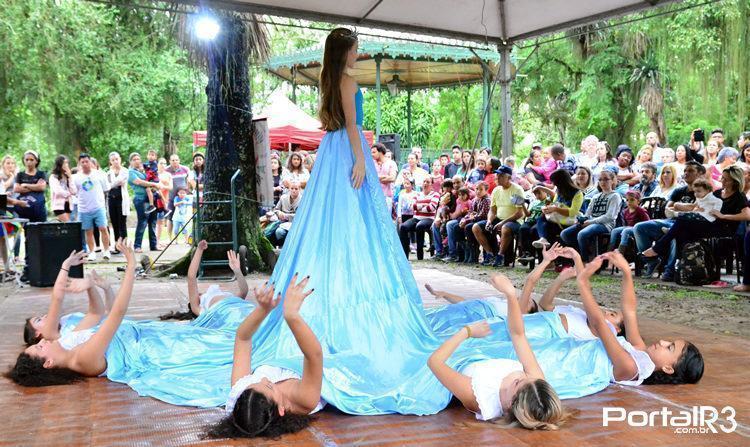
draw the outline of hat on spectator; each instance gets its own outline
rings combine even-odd
[[[532,144],[532,149],[542,149],[542,144],[538,142],[536,142]]]
[[[619,158],[620,155],[624,152],[629,152],[631,156],[630,165],[634,164],[635,158],[632,150],[628,145],[624,144],[622,144],[617,147],[615,158]]]
[[[506,165],[503,165],[493,172],[496,174],[502,174],[511,176],[513,175],[513,171],[510,167]]]

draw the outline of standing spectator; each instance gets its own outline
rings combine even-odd
[[[649,161],[642,164],[639,171],[640,175],[640,181],[632,189],[639,192],[642,197],[651,197],[656,191],[659,185],[658,181],[656,177],[658,168],[655,164]]]
[[[407,156],[407,164],[405,168],[401,170],[396,180],[396,185],[400,186],[405,178],[410,178],[415,185],[422,185],[425,179],[430,177],[429,173],[423,169],[418,165],[416,155],[412,153]],[[432,188],[432,182],[430,184]]]
[[[180,164],[180,157],[176,154],[172,154],[170,157],[170,166],[166,169],[172,176],[172,182],[173,186],[168,198],[166,198],[166,202],[170,211],[173,212],[169,215],[168,230],[169,235],[173,233],[173,226],[172,221],[174,208],[173,210],[172,205],[179,189],[182,188],[189,189],[188,179],[190,174],[188,168]],[[146,180],[152,183],[158,181],[158,164],[156,180]]]
[[[417,197],[413,206],[414,213],[414,217],[408,220],[403,222],[399,230],[399,234],[403,249],[408,260],[410,249],[409,242],[411,233],[415,233],[417,244],[417,259],[421,261],[424,257],[424,243],[425,233],[429,231],[432,224],[438,207],[440,195],[432,190],[432,181],[430,177],[425,177],[422,186],[422,191]],[[414,155],[410,153],[410,158]]]
[[[613,230],[610,237],[609,248],[609,252],[617,248],[620,253],[625,254],[633,237],[633,228],[637,223],[648,221],[650,218],[646,210],[640,206],[641,195],[638,191],[630,190],[625,194],[626,207],[622,213],[623,226],[618,227]]]
[[[385,159],[386,147],[381,143],[375,143],[371,149],[371,154],[375,163],[376,170],[379,178],[381,188],[386,200],[386,204],[389,214],[392,209],[393,203],[393,189],[395,180],[398,173],[398,168],[395,162],[386,158]]]
[[[668,164],[663,167],[659,176],[658,186],[652,194],[652,196],[662,197],[666,199],[670,198],[672,193],[678,185],[678,180],[677,171],[674,165]]]
[[[28,207],[28,203],[24,201],[18,201],[18,194],[14,190],[15,181],[17,173],[17,167],[15,159],[9,155],[5,155],[2,160],[0,172],[0,187],[8,195],[8,208],[15,217],[19,216],[15,206],[24,207]],[[21,242],[20,233],[16,232],[14,239],[13,253],[17,263],[20,254]],[[15,205],[17,203],[20,205]]]
[[[729,147],[724,147],[719,152],[717,158],[717,163],[708,167],[707,171],[707,175],[714,186],[714,189],[721,189],[721,175],[724,170],[730,166],[735,164],[739,157],[739,152],[733,148]]]
[[[575,185],[568,171],[561,169],[554,172],[550,177],[551,182],[556,187],[556,192],[547,188],[547,191],[550,196],[554,196],[553,204],[542,207],[542,215],[537,222],[537,231],[540,238],[532,243],[532,247],[540,249],[550,245],[550,239],[556,238],[562,230],[577,222],[577,218],[583,203],[583,193]]]
[[[106,260],[110,259],[110,246],[105,197],[105,192],[109,190],[110,186],[106,176],[99,170],[95,169],[88,154],[80,153],[78,160],[79,171],[73,176],[73,183],[77,191],[79,218],[82,224],[82,228],[85,233],[89,252],[88,258],[90,262],[96,261],[96,248],[94,236],[95,229],[99,230],[102,247],[102,257]]]
[[[691,134],[689,145],[689,150],[690,156],[688,157],[690,160],[694,160],[701,164],[705,163],[704,162],[705,152],[704,142],[705,136],[702,129],[694,129]]]
[[[158,183],[158,162],[157,164],[158,155],[156,150],[150,149],[147,153],[147,161],[143,164],[143,168],[146,175],[146,181],[154,183]],[[157,210],[157,201],[155,195],[156,189],[151,188],[147,188],[146,192],[149,205],[146,211],[147,215]],[[162,201],[167,199],[161,197]]]
[[[598,177],[602,170],[603,170],[610,166],[616,166],[616,162],[612,152],[611,146],[609,145],[607,141],[600,141],[597,146],[597,150],[596,154],[597,158],[595,163],[591,166],[592,180],[593,185],[598,183]]]
[[[491,149],[487,147],[482,147],[479,151],[477,156],[476,158],[475,156],[476,160],[482,159],[488,162],[491,156]]]
[[[476,185],[476,196],[472,202],[470,211],[460,222],[456,235],[457,239],[462,233],[466,240],[463,263],[478,263],[479,245],[474,235],[473,228],[475,224],[480,224],[487,221],[487,217],[490,209],[491,201],[488,193],[489,189],[486,182],[482,181]],[[450,242],[450,232],[449,234],[449,244]]]
[[[281,178],[281,182],[285,192],[288,191],[293,183],[298,184],[301,189],[304,189],[309,179],[310,175],[309,171],[303,166],[303,159],[302,155],[296,152],[292,152],[288,157],[286,171],[284,171]]]
[[[750,164],[750,131],[744,132],[739,136],[737,143],[737,149],[740,154],[739,161],[746,164]]]
[[[167,164],[166,159],[160,158],[158,162],[158,167],[159,193],[160,197],[165,198],[170,196],[173,186],[172,175],[167,170]],[[165,247],[161,237],[167,219],[172,212],[171,209],[172,208],[171,204],[166,204],[165,208],[162,209],[157,212],[156,228],[157,246],[158,250],[163,250]]]
[[[301,192],[302,188],[296,183],[291,183],[287,193],[282,195],[275,209],[275,214],[280,223],[269,239],[273,246],[282,247],[293,222],[296,212],[301,201]]]
[[[279,157],[277,156],[272,156],[270,163],[272,173],[273,181],[274,206],[277,204],[281,196],[283,189],[281,182],[282,174],[283,173]]]
[[[610,233],[614,229],[621,207],[622,201],[621,197],[613,188],[615,177],[611,171],[604,171],[600,174],[598,188],[600,192],[594,196],[584,216],[579,219],[575,224],[568,227],[561,232],[561,239],[568,246],[575,248],[580,254],[584,262],[588,262],[590,258],[590,248],[595,245],[597,236]]]
[[[174,200],[173,207],[174,211],[173,224],[174,232],[173,236],[176,238],[176,242],[179,244],[178,238],[181,233],[184,237],[184,241],[187,245],[189,241],[189,235],[187,223],[190,217],[192,210],[193,201],[192,197],[187,194],[187,188],[182,188],[178,190],[177,195]]]
[[[304,156],[303,166],[307,171],[308,173],[312,173],[316,157],[316,154],[312,153]]]
[[[574,157],[577,166],[584,166],[591,169],[598,161],[597,152],[599,140],[595,135],[589,135],[583,139],[580,146],[581,152]]]
[[[205,158],[203,153],[199,152],[195,152],[193,155],[193,166],[189,176],[189,185],[191,191],[197,191],[199,203],[202,201],[203,189],[204,186],[203,177],[205,169]]]
[[[127,238],[127,217],[130,213],[130,200],[128,186],[129,174],[129,170],[122,165],[121,157],[118,152],[112,151],[109,155],[109,160],[110,168],[107,174],[110,187],[108,194],[108,199],[109,216],[113,231],[114,240]],[[119,254],[119,250],[115,248],[114,254]]]
[[[76,195],[77,191],[71,180],[71,172],[68,158],[63,155],[58,155],[55,160],[53,169],[49,179],[50,183],[52,207],[53,212],[58,219],[62,222],[69,222],[71,211],[71,197]]]
[[[433,164],[431,176],[433,183],[433,189],[440,194],[440,190],[436,187],[442,184],[445,178],[442,174],[443,170],[438,160],[436,160]]]
[[[472,151],[464,150],[462,154],[462,158],[461,165],[456,174],[466,181],[470,173],[474,168],[474,157]]]
[[[489,162],[488,173],[484,180],[488,186],[488,193],[492,194],[497,185],[497,174],[494,173],[500,168],[502,164],[499,158],[495,157],[491,157]]]
[[[18,200],[23,200],[30,205],[26,208],[17,209],[19,217],[29,219],[29,222],[45,222],[47,219],[47,213],[45,199],[45,191],[47,187],[47,180],[46,173],[38,169],[40,162],[39,154],[34,150],[29,150],[24,153],[23,158],[25,170],[16,174],[14,188],[14,192],[18,193]]]
[[[511,182],[513,172],[511,168],[503,165],[496,172],[497,188],[492,192],[490,209],[486,221],[479,222],[472,228],[475,237],[484,250],[483,266],[492,264],[495,268],[504,265],[504,256],[511,242],[513,235],[518,232],[520,225],[519,221],[523,215],[523,202],[524,190],[518,185]],[[497,236],[498,232],[500,236],[500,243],[498,247]]]
[[[445,175],[445,167],[449,164],[451,159],[449,155],[446,153],[442,153],[439,157],[438,161],[440,166],[440,175],[444,177]],[[433,162],[433,170],[435,166]]]
[[[705,148],[705,155],[703,163],[707,168],[717,163],[718,163],[718,154],[722,147],[719,146],[718,140],[712,139],[707,142]]]
[[[141,158],[138,153],[132,153],[129,158],[130,164],[128,183],[133,191],[133,202],[137,217],[137,223],[134,242],[134,248],[137,253],[143,252],[141,248],[144,231],[148,228],[150,251],[156,251],[158,248],[155,228],[157,217],[155,213],[146,214],[147,201],[146,188],[158,188],[160,184],[146,181],[146,175],[143,169]]]
[[[429,165],[426,163],[422,161],[422,149],[419,147],[413,147],[410,153],[415,155],[416,159],[417,166],[418,166],[424,170],[429,172]],[[407,167],[407,163],[402,166],[402,169],[405,169]]]
[[[2,160],[2,165],[0,171],[0,179],[3,183],[4,190],[13,192],[13,186],[15,183],[15,179],[17,172],[17,168],[15,160],[11,155],[5,155]]]
[[[714,128],[716,129],[712,130],[710,138],[713,140],[717,141],[719,148],[723,148],[724,146],[725,141],[724,130],[720,128]]]
[[[681,182],[683,175],[685,166],[688,161],[692,160],[691,156],[690,151],[686,145],[682,144],[677,146],[675,150],[675,161],[669,164],[675,168],[675,178],[678,183]]]
[[[408,178],[403,181],[401,190],[398,195],[397,212],[397,222],[398,226],[414,217],[414,206],[418,194],[414,189],[412,180]]]
[[[452,161],[445,166],[444,173],[444,178],[453,178],[458,172],[458,171],[462,165],[462,153],[460,145],[454,145],[452,148]]]

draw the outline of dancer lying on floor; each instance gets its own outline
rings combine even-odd
[[[507,328],[519,361],[506,359],[495,359],[472,362],[457,371],[446,364],[447,360],[467,338],[483,338],[490,334],[490,328],[487,322],[476,322],[461,329],[436,350],[428,359],[428,366],[444,386],[469,410],[475,413],[477,419],[488,421],[507,415],[508,423],[516,422],[528,429],[554,430],[570,416],[565,411],[557,394],[547,382],[525,335],[524,324],[520,307],[516,297],[515,288],[507,277],[498,274],[493,276],[491,283],[508,297]]]
[[[122,283],[109,313],[97,330],[93,329],[101,319],[101,311],[88,314],[77,328],[78,333],[70,343],[64,346],[60,338],[52,340],[43,339],[36,344],[28,347],[20,354],[14,367],[5,376],[22,386],[44,386],[70,383],[81,380],[85,377],[97,377],[106,370],[107,364],[105,356],[109,344],[123,319],[129,303],[135,276],[136,261],[132,246],[121,240],[117,244],[117,249],[125,254],[127,265]],[[81,253],[75,253],[65,261],[58,275],[53,292],[53,302],[61,302],[64,286],[67,282],[69,267],[84,262]],[[49,313],[59,312],[58,307]],[[87,327],[83,333],[83,325]]]
[[[578,272],[577,281],[584,306],[590,324],[597,332],[613,365],[610,380],[617,383],[634,386],[645,384],[673,384],[696,383],[701,379],[704,369],[704,362],[701,354],[695,345],[685,340],[679,339],[672,341],[662,340],[647,347],[640,335],[637,318],[637,300],[628,261],[617,250],[597,257],[586,266],[576,258],[576,267]],[[601,309],[594,299],[590,282],[590,277],[601,268],[602,263],[605,259],[623,272],[622,293],[622,313],[627,334],[627,340],[616,336],[609,330]]]
[[[276,437],[282,434],[296,432],[306,427],[310,420],[309,415],[322,409],[326,402],[321,399],[323,364],[322,349],[317,338],[300,314],[300,309],[304,301],[314,290],[305,291],[309,276],[298,282],[296,274],[287,288],[283,301],[283,316],[304,356],[302,375],[288,369],[269,365],[251,366],[252,338],[258,328],[268,315],[279,303],[281,295],[274,296],[275,290],[273,285],[265,284],[263,290],[254,292],[258,305],[237,329],[234,348],[234,357],[231,378],[232,387],[226,402],[227,417],[209,431],[208,436],[217,438],[236,437]]]
[[[187,312],[173,312],[160,316],[161,320],[173,319],[182,320],[189,320],[194,319],[213,305],[225,299],[232,297],[237,297],[244,300],[247,296],[249,290],[247,282],[241,270],[240,261],[236,253],[232,250],[227,251],[227,258],[229,263],[229,267],[235,276],[235,280],[237,287],[237,296],[231,292],[222,288],[221,284],[211,284],[203,294],[199,293],[198,280],[198,276],[201,260],[204,253],[208,246],[207,241],[201,240],[197,245],[187,273],[188,295],[189,302]]]
[[[63,335],[67,335],[73,331],[81,331],[97,325],[111,308],[114,300],[114,292],[109,281],[99,276],[94,269],[89,273],[87,278],[79,279],[68,279],[68,272],[70,268],[86,263],[86,252],[73,252],[61,265],[61,274],[65,270],[64,275],[58,275],[50,297],[50,303],[47,313],[43,315],[27,318],[23,334],[25,343],[29,346],[39,342],[43,338],[49,341],[57,340]],[[89,303],[86,315],[81,319],[74,314],[62,315],[62,305],[66,292],[73,293],[78,293],[87,291]],[[103,289],[106,299],[104,304],[95,286]]]
[[[581,256],[573,249],[555,244],[548,249],[543,249],[543,260],[526,278],[519,305],[524,313],[533,314],[539,310],[557,313],[565,330],[570,336],[581,340],[596,339],[593,329],[588,322],[585,313],[582,309],[570,305],[554,306],[554,299],[565,281],[575,277],[575,269],[567,269],[562,271],[545,292],[538,305],[531,297],[533,290],[547,267],[559,256],[572,258]],[[498,296],[493,296],[475,300],[470,300],[460,296],[443,291],[433,289],[430,285],[426,284],[426,289],[435,296],[446,300],[459,306],[448,305],[444,307],[426,310],[426,315],[434,330],[442,333],[447,326],[464,325],[480,319],[507,316],[507,300]],[[606,310],[604,313],[611,330],[620,336],[624,333],[623,317],[619,312]],[[535,332],[527,332],[527,336],[532,337]]]

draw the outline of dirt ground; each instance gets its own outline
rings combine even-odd
[[[719,334],[736,335],[750,339],[750,295],[733,293],[731,288],[713,289],[679,286],[673,283],[666,283],[656,280],[646,280],[638,278],[636,282],[636,291],[639,305],[638,310],[640,315],[672,323],[708,330]],[[499,271],[510,277],[519,289],[523,286],[528,269],[522,267],[498,269],[428,260],[420,261],[411,260],[412,265],[416,268],[432,268],[481,281],[487,281],[491,273]],[[592,281],[595,296],[600,305],[611,308],[618,308],[620,304],[620,276],[606,271],[594,277]],[[557,297],[581,302],[575,281],[569,281],[560,291]],[[535,292],[541,294],[557,275],[554,271],[547,271],[543,276],[536,288]],[[470,290],[466,296],[471,296]]]

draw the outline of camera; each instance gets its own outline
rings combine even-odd
[[[695,129],[693,132],[693,140],[697,142],[704,142],[705,140],[705,134],[704,130],[699,128],[700,129]]]

